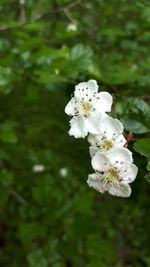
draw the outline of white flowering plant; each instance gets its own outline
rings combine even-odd
[[[89,174],[87,182],[89,186],[101,193],[107,192],[113,196],[124,197],[129,197],[131,194],[131,190],[130,183],[133,182],[137,175],[138,169],[133,162],[132,152],[125,147],[127,142],[123,134],[124,130],[123,124],[117,119],[111,117],[106,113],[111,111],[113,99],[110,93],[106,92],[98,92],[98,83],[94,80],[90,80],[86,82],[82,82],[75,86],[74,95],[66,106],[65,111],[68,115],[73,117],[70,121],[70,126],[69,135],[73,136],[76,138],[83,138],[87,137],[87,139],[90,144],[89,150],[91,158],[91,163],[95,172],[93,174]]]

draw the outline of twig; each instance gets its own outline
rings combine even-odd
[[[77,5],[81,3],[81,0],[77,0],[73,2],[67,6],[67,9],[70,9]]]
[[[26,23],[26,14],[25,5],[25,1],[23,0],[19,0],[20,14],[20,18],[19,19],[20,23]]]
[[[70,21],[71,23],[76,24],[76,22],[74,18],[73,18],[71,13],[70,13],[69,9],[65,8],[63,10],[65,14]]]
[[[71,14],[69,10],[76,6],[76,5],[80,4],[81,0],[77,0],[75,1],[74,1],[68,5],[64,7],[61,7],[56,10],[46,12],[36,17],[36,18],[24,21],[22,21],[18,22],[16,26],[9,27],[5,26],[1,28],[0,27],[0,32],[4,31],[11,30],[18,28],[18,27],[26,25],[32,23],[36,22],[42,19],[48,15],[51,14],[59,13],[60,12],[64,12],[65,14],[71,22],[75,23],[75,21]]]
[[[14,189],[10,187],[8,188],[7,189],[8,193],[14,197],[15,197],[18,202],[24,205],[28,205],[28,202],[14,190]]]

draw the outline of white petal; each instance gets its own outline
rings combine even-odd
[[[103,116],[103,118],[101,122],[100,128],[100,132],[103,133],[105,133],[105,135],[108,139],[110,138],[114,138],[120,135],[123,131],[123,126],[121,122],[117,119],[111,118],[111,117],[107,115],[108,116]]]
[[[115,165],[122,167],[123,169],[124,165],[125,164],[134,162],[133,161],[132,155],[131,150],[130,152],[127,148],[121,147],[123,148],[113,148],[109,151],[108,152],[107,154],[109,158],[109,160],[112,165],[117,164]]]
[[[98,147],[96,146],[90,146],[89,148],[89,152],[92,159],[94,157],[92,156],[96,156],[95,155],[98,151]]]
[[[69,115],[73,115],[71,116],[75,115],[76,111],[75,109],[76,105],[75,100],[76,102],[75,98],[72,98],[68,103],[65,108],[65,113]]]
[[[117,119],[112,118],[106,114],[101,114],[101,119],[99,121],[99,135],[95,136],[89,136],[88,140],[91,144],[95,144],[94,140],[95,138],[97,143],[98,142],[104,137],[108,139],[114,139],[114,140],[120,136],[121,133],[122,135],[123,130],[123,126],[121,122]]]
[[[97,152],[95,156],[93,157],[91,162],[93,169],[101,172],[104,172],[108,170],[110,165],[109,161],[107,157],[107,154],[103,152]]]
[[[82,98],[87,99],[91,99],[93,96],[93,94],[98,92],[98,86],[96,81],[94,80],[90,80],[87,82],[82,82],[75,86],[75,93],[74,91],[75,96],[81,99]]]
[[[76,138],[81,138],[82,136],[82,138],[86,137],[88,133],[86,128],[85,125],[84,117],[82,116],[76,116],[78,117],[73,117],[70,122],[70,125],[71,127],[69,131],[69,135],[74,136]]]
[[[102,178],[101,174],[97,173],[92,173],[94,174],[90,174],[89,173],[87,182],[89,186],[94,188],[96,190],[102,193],[105,193],[103,192],[107,191],[107,184],[104,184],[102,179],[100,178]]]
[[[90,133],[94,134],[98,134],[99,132],[99,124],[102,118],[101,114],[96,113],[98,112],[94,112],[92,113],[87,117],[85,117],[85,122],[87,131]]]
[[[131,194],[131,189],[130,185],[126,183],[121,182],[115,186],[114,185],[109,188],[108,190],[109,194],[120,197],[129,197]]]
[[[107,134],[105,135],[107,140],[112,142],[112,147],[109,149],[115,148],[119,148],[124,146],[127,141],[126,140],[122,134],[118,135],[120,136],[114,140],[114,138],[113,140],[111,136],[109,139],[109,135],[107,138]],[[104,134],[100,134],[96,135],[92,134],[89,134],[88,137],[88,142],[93,146],[97,146],[97,147],[99,150],[98,145],[104,141],[102,140],[106,140],[102,138],[104,138]]]
[[[97,94],[96,97],[97,100],[94,106],[97,111],[102,113],[105,112],[110,112],[111,110],[111,108],[113,100],[111,95],[107,92],[101,92]]]
[[[103,140],[104,136],[104,134],[102,133],[100,134],[89,134],[88,137],[88,141],[91,145],[95,145],[94,146],[98,144]]]
[[[121,176],[123,180],[124,181],[129,183],[133,182],[137,175],[138,169],[136,165],[132,164],[131,164],[127,167],[127,171],[123,174],[121,174]]]
[[[95,93],[99,92],[98,91],[98,87],[99,87],[96,80],[92,80],[92,79],[87,82],[88,89],[89,87],[90,92]]]
[[[120,148],[118,147],[123,147],[126,143],[127,141],[121,133],[117,139],[116,137],[115,143],[115,147]]]
[[[87,141],[88,139],[88,141],[91,145],[95,145],[97,142],[97,137],[99,137],[99,135],[89,134],[88,137]],[[98,138],[98,140],[99,140],[99,139]],[[100,140],[101,140],[101,139],[100,138]]]

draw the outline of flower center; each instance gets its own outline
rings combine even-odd
[[[113,183],[111,182],[116,182],[120,180],[120,178],[117,171],[113,169],[112,169],[108,171],[107,170],[104,174],[104,177],[108,182]]]
[[[113,142],[111,140],[105,139],[100,143],[100,146],[101,150],[106,151],[112,148],[113,146]]]
[[[80,105],[79,110],[79,114],[81,115],[85,115],[86,116],[90,114],[90,112],[94,110],[92,104],[90,102],[86,101],[83,100]]]

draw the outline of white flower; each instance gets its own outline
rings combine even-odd
[[[61,177],[66,177],[68,173],[68,169],[64,167],[60,169],[59,172]]]
[[[76,31],[77,29],[77,24],[75,23],[70,23],[67,25],[67,29],[68,33],[70,31]]]
[[[69,133],[71,135],[77,138],[81,138],[80,137],[84,138],[88,133],[97,134],[99,133],[99,129],[100,125],[99,121],[103,118],[103,114],[106,112],[110,112],[111,111],[112,101],[112,96],[107,92],[102,92],[98,93],[98,86],[96,81],[94,80],[90,80],[87,82],[82,82],[75,86],[75,90],[73,98],[70,100],[65,109],[65,111],[68,115],[73,116],[73,117],[70,122],[70,126],[71,126]]]
[[[117,148],[125,146],[126,140],[122,134],[123,130],[123,126],[121,122],[119,120],[112,118],[108,116],[105,116],[101,119],[100,124],[100,130],[98,135],[90,134],[89,133],[88,140],[91,145],[89,149],[91,157],[93,157],[96,153],[97,151],[106,152],[113,148]]]
[[[119,148],[117,149],[112,149],[109,153],[99,152],[98,151],[92,160],[92,165],[96,172],[97,173],[91,174],[90,175],[89,174],[87,183],[92,187],[102,193],[106,192],[107,191],[111,194],[117,196],[125,197],[129,197],[131,193],[131,189],[129,185],[136,177],[138,169],[137,168],[133,163],[132,154],[128,149],[124,148]]]
[[[34,173],[35,172],[43,172],[45,170],[45,166],[40,164],[38,165],[34,165],[32,169]]]
[[[97,173],[90,174],[87,181],[88,185],[101,193],[103,193],[107,191],[109,192],[109,194],[120,197],[129,197],[131,194],[131,188],[129,184],[125,182],[121,182],[116,185],[115,186],[107,183],[106,185],[106,183],[103,176],[100,173],[96,172]]]

